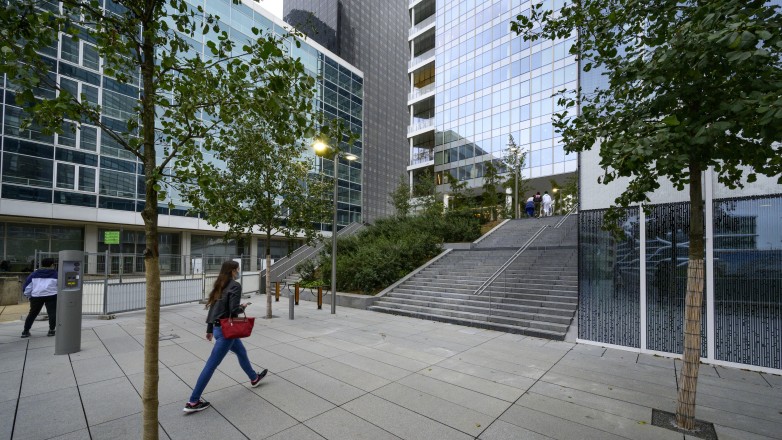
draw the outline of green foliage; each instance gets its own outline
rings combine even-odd
[[[516,143],[512,135],[509,135],[509,142],[503,160],[503,164],[510,177],[501,186],[506,189],[511,189],[513,201],[510,210],[503,215],[507,218],[516,218],[516,211],[512,208],[519,205],[519,214],[524,212],[523,200],[524,202],[523,194],[527,193],[530,189],[529,183],[523,177],[521,171],[524,168],[526,160],[526,155]],[[516,181],[518,177],[518,184]]]
[[[467,181],[460,181],[447,171],[446,173],[447,179],[446,179],[449,185],[450,192],[449,196],[450,196],[448,209],[453,211],[468,210],[474,206],[473,199],[467,188],[468,185]]]
[[[460,212],[450,212],[445,214],[425,214],[403,218],[392,218],[382,219],[353,236],[338,239],[337,260],[337,290],[367,293],[376,293],[404,276],[441,252],[443,242],[474,241],[480,234],[479,222],[468,213]],[[326,247],[320,259],[320,267],[331,267],[330,247]],[[330,285],[330,271],[322,271],[325,284]]]
[[[609,86],[601,90],[562,91],[554,124],[562,134],[566,152],[586,151],[599,144],[602,165],[605,171],[602,182],[609,183],[619,178],[630,178],[627,188],[615,201],[617,207],[648,201],[648,194],[659,188],[659,178],[668,179],[680,191],[692,180],[691,168],[698,173],[712,166],[720,182],[731,188],[741,187],[743,181],[753,182],[758,174],[778,177],[782,172],[782,156],[774,142],[782,141],[782,19],[777,6],[763,0],[661,1],[652,3],[615,0],[583,0],[562,8],[556,17],[539,5],[532,8],[530,16],[520,15],[510,26],[527,40],[570,37],[579,29],[579,43],[572,46],[570,53],[579,56],[585,71],[598,68],[608,78]],[[605,223],[614,224],[621,212],[612,209]],[[579,98],[581,114],[574,114]]]
[[[484,162],[483,190],[482,199],[482,205],[488,214],[488,220],[492,221],[496,219],[498,210],[498,206],[500,202],[500,196],[498,192],[501,182],[497,168],[492,161]]]
[[[414,176],[413,195],[416,199],[416,211],[434,215],[443,211],[442,202],[437,201],[436,192],[436,187],[433,174],[431,169],[427,168],[418,175]]]
[[[303,282],[311,282],[316,280],[317,276],[317,268],[316,264],[314,260],[308,259],[297,265],[295,271],[300,275]]]
[[[403,218],[408,216],[411,210],[411,190],[410,185],[408,182],[408,176],[405,174],[401,174],[398,185],[389,195],[398,217]]]

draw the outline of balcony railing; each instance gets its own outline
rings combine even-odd
[[[413,155],[411,159],[411,165],[432,161],[434,160],[434,151],[423,151],[425,152],[420,152]]]
[[[421,96],[425,95],[434,91],[436,85],[434,82],[432,83],[420,88],[415,88],[408,96],[408,101],[411,101]]]
[[[432,15],[426,18],[422,21],[410,28],[409,32],[409,36],[412,36],[417,33],[434,23],[436,18],[436,14],[432,14]]]
[[[435,56],[435,51],[436,50],[432,49],[416,57],[409,61],[408,68],[411,68],[416,65],[426,60]]]
[[[408,134],[424,129],[434,127],[434,118],[430,119],[414,119],[413,123],[408,126]]]

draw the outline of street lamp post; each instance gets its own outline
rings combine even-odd
[[[322,141],[316,141],[313,146],[317,154],[323,158],[327,156],[330,151],[333,162],[333,177],[334,181],[333,190],[333,209],[332,232],[331,267],[331,290],[332,294],[331,307],[331,314],[335,314],[337,297],[336,292],[336,262],[337,240],[337,220],[338,198],[338,161],[340,156],[349,161],[357,160],[359,156],[346,152],[341,152],[339,149],[331,147]]]

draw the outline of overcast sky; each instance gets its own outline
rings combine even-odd
[[[283,0],[260,0],[260,4],[263,8],[268,10],[278,17],[282,19],[283,7]]]

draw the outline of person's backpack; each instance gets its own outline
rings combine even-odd
[[[534,202],[537,203],[541,203],[542,201],[542,196],[540,194],[536,194],[533,199]]]

